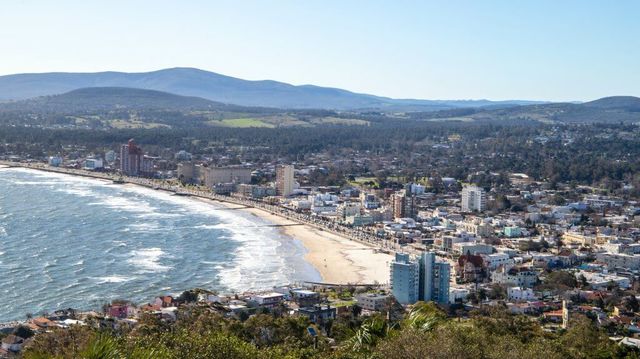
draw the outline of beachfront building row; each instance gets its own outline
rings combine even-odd
[[[404,305],[408,304],[412,304],[418,301],[432,301],[442,304],[449,304],[449,298],[450,265],[446,262],[436,261],[435,254],[431,252],[426,252],[416,258],[411,258],[410,254],[402,253],[396,253],[395,260],[391,262],[391,287],[392,293],[398,302]]]

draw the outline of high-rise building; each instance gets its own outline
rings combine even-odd
[[[391,262],[391,283],[392,293],[398,302],[402,304],[413,304],[419,299],[419,279],[420,270],[419,263],[411,260],[409,254],[401,253],[396,253],[395,260]]]
[[[276,187],[277,195],[285,197],[291,195],[294,189],[294,165],[279,165],[276,169]]]
[[[449,301],[450,267],[449,263],[436,261],[434,252],[424,252],[419,259],[420,275],[420,290],[420,300],[427,301],[433,301],[442,304],[447,304]]]
[[[462,190],[462,197],[461,210],[464,212],[481,212],[485,210],[486,206],[486,196],[485,192],[482,188],[475,186],[465,186]]]
[[[443,305],[449,303],[449,291],[450,267],[449,263],[436,261],[434,253],[428,252],[413,260],[410,258],[409,254],[397,253],[395,259],[391,264],[391,286],[394,297],[402,304],[413,304],[419,300],[426,301],[433,301]]]
[[[143,160],[143,152],[141,148],[136,145],[133,139],[130,139],[127,144],[121,145],[120,156],[120,169],[122,173],[131,176],[138,176],[140,173]]]
[[[393,213],[394,218],[413,218],[415,215],[415,196],[409,193],[405,190],[400,190],[391,195],[391,202]]]

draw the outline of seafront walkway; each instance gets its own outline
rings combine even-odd
[[[342,237],[351,240],[356,241],[381,251],[386,252],[405,250],[392,240],[387,238],[382,238],[362,229],[345,226],[330,220],[304,213],[300,213],[285,207],[257,200],[217,194],[206,188],[193,186],[185,186],[177,182],[158,179],[152,179],[137,177],[122,176],[118,174],[50,166],[42,163],[0,161],[0,166],[19,167],[104,180],[111,181],[120,181],[157,190],[163,190],[177,194],[201,198],[246,207],[259,209],[282,218]]]

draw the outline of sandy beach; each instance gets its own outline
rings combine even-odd
[[[364,244],[316,228],[308,225],[295,225],[291,226],[281,227],[283,233],[302,242],[307,251],[304,259],[318,270],[324,282],[339,284],[377,283],[384,284],[389,283],[389,263],[392,259],[391,255],[378,252],[373,248]],[[298,223],[257,208],[241,208],[240,211],[244,211],[279,225],[287,225]],[[234,208],[242,207],[238,205],[199,198],[199,200]]]

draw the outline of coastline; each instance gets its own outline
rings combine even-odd
[[[371,284],[375,283],[386,284],[389,280],[389,262],[393,257],[389,254],[376,252],[374,248],[338,235],[317,229],[311,226],[294,221],[255,207],[242,207],[235,204],[204,198],[192,197],[196,200],[236,209],[263,219],[280,226],[281,233],[294,239],[301,241],[307,252],[303,258],[319,272],[324,282],[335,284],[357,284],[362,283]]]
[[[278,215],[257,207],[249,207],[234,203],[216,199],[191,195],[187,198],[219,206],[236,209],[263,219],[279,226],[282,234],[297,240],[301,241],[307,252],[303,258],[319,272],[323,282],[334,284],[386,284],[389,280],[389,263],[392,259],[392,255],[376,251],[374,247],[325,230]],[[107,181],[111,180],[102,176],[87,173],[78,173],[67,171],[60,171],[42,166],[35,167],[18,165],[17,167],[81,177],[89,177],[100,180]],[[147,185],[128,181],[125,185],[136,186],[144,188],[151,188]],[[0,168],[9,168],[14,167],[0,164]]]

